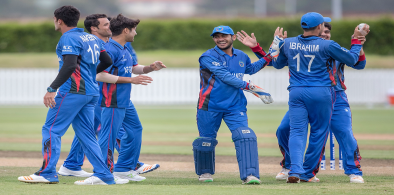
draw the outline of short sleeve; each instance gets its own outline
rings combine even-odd
[[[76,37],[70,36],[68,36],[63,38],[61,48],[61,55],[80,55],[82,51],[82,40],[78,40]]]

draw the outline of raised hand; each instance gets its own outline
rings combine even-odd
[[[258,44],[255,36],[253,32],[250,37],[245,31],[241,30],[241,32],[237,32],[237,34],[236,35],[238,40],[246,46],[251,47],[256,47]]]
[[[274,37],[277,36],[282,39],[288,38],[287,37],[287,31],[284,31],[283,33],[283,28],[277,27],[276,31],[275,29]]]
[[[360,36],[366,36],[370,31],[370,29],[368,28],[370,28],[368,24],[365,24],[363,28],[359,30],[358,26],[357,25],[354,31],[354,34],[353,34],[356,38]]]
[[[150,67],[155,71],[157,71],[163,68],[167,68],[166,67],[163,63],[164,62],[158,61],[153,62],[155,63],[150,64]]]

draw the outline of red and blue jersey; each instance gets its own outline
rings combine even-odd
[[[119,44],[119,43],[110,38],[109,42],[104,45],[105,49],[111,58],[114,63],[105,71],[111,74],[123,77],[132,77],[132,72],[133,66],[137,65],[134,61],[131,55],[128,50],[127,46],[123,46]],[[113,83],[115,84],[107,83],[103,83],[100,86],[100,97],[99,102],[101,107],[124,108],[128,107],[130,102],[130,96],[132,87],[131,83]]]
[[[345,65],[358,70],[364,69],[366,64],[366,60],[365,55],[361,55],[363,56],[360,56],[356,64],[352,65],[345,64],[338,61],[335,61],[335,64],[337,68],[337,73],[335,77],[337,84],[334,88],[335,88],[335,91],[343,91],[347,89],[346,85],[344,84],[345,80],[344,73],[344,69]]]
[[[96,68],[98,64],[98,61],[100,54],[104,49],[96,36],[85,33],[82,28],[74,28],[64,33],[61,37],[57,45],[56,49],[56,53],[58,57],[59,63],[59,71],[63,65],[63,55],[74,55],[78,56],[77,67],[71,76],[59,89],[59,91],[63,92],[87,95],[99,95],[98,86],[96,80]]]
[[[289,68],[290,80],[290,84],[289,88],[297,86],[316,86],[329,87],[337,85],[335,77],[337,73],[337,68],[335,65],[335,60],[348,64],[356,64],[359,58],[359,54],[362,47],[361,43],[357,39],[353,39],[351,49],[349,50],[340,46],[335,42],[331,40],[325,40],[319,37],[315,36],[304,37],[302,34],[298,36],[285,39],[283,47],[280,49],[280,53],[277,60],[272,61],[272,65],[276,68],[280,69],[287,65]]]
[[[209,50],[202,54],[203,55],[199,58],[200,68],[200,90],[197,108],[208,111],[221,112],[234,111],[232,110],[246,111],[247,102],[242,89],[246,87],[247,83],[243,80],[244,74],[253,74],[264,68],[269,63],[269,59],[263,58],[256,62],[252,63],[249,57],[243,52],[237,49],[233,49],[233,55],[229,56],[216,46],[216,47]]]

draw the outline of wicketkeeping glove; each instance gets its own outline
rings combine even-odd
[[[269,104],[274,102],[274,101],[270,94],[268,93],[258,86],[253,84],[250,80],[245,89],[243,89],[243,90],[251,93],[262,100],[265,104]]]
[[[278,37],[280,36],[275,36],[273,41],[269,49],[269,52],[266,57],[270,58],[272,60],[276,60],[279,55],[281,47],[284,45],[284,41],[283,40],[285,39]]]

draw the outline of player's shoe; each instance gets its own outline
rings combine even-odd
[[[288,176],[288,174],[290,170],[285,168],[281,168],[283,169],[277,174],[276,179],[279,180],[287,180]]]
[[[95,176],[92,176],[84,180],[81,180],[74,182],[74,184],[79,185],[109,185],[116,184],[115,181],[105,182],[99,178]]]
[[[302,182],[310,182],[315,183],[320,182],[320,181],[315,175],[314,177],[308,180],[301,179]]]
[[[209,173],[205,173],[199,176],[199,181],[204,182],[213,182],[213,179],[211,174]]]
[[[350,182],[351,183],[364,183],[364,179],[361,177],[363,176],[352,174],[350,176],[349,174]]]
[[[299,176],[295,175],[290,175],[287,179],[287,183],[300,183],[300,179]]]
[[[139,175],[136,171],[131,170],[127,172],[113,172],[113,174],[114,176],[122,179],[126,179],[130,181],[143,181],[147,178],[140,176]]]
[[[244,180],[242,184],[260,184],[260,180],[256,177],[252,175],[249,176]]]
[[[117,176],[114,176],[114,180],[116,184],[124,184],[129,183],[129,180],[127,179],[123,179]]]
[[[93,173],[89,173],[83,170],[78,171],[74,171],[67,168],[62,165],[59,170],[58,173],[59,174],[63,176],[67,176],[82,177],[89,177],[93,175]]]
[[[59,181],[57,175],[56,176],[46,177],[40,176],[33,174],[29,176],[22,176],[18,177],[18,180],[22,182],[29,183],[40,183],[51,184],[55,184],[59,183]]]
[[[155,164],[151,165],[143,163],[138,162],[135,170],[138,174],[142,174],[150,172],[155,170],[159,168],[160,166],[159,164]]]

